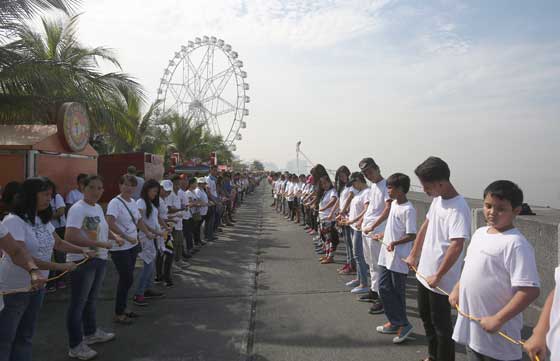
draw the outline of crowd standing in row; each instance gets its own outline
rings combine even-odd
[[[428,355],[423,361],[455,361],[455,342],[466,345],[468,361],[522,360],[522,347],[501,336],[499,331],[515,340],[521,340],[522,312],[539,296],[540,282],[532,246],[514,225],[514,219],[520,213],[523,200],[522,190],[511,181],[501,180],[492,183],[483,191],[483,212],[488,224],[471,234],[471,211],[467,202],[458,192],[450,181],[450,170],[446,162],[436,157],[430,157],[416,168],[415,172],[425,192],[433,199],[425,219],[417,230],[417,214],[414,206],[407,198],[411,182],[407,175],[395,172],[385,180],[377,163],[370,157],[359,162],[360,171],[352,173],[343,165],[335,172],[334,183],[323,165],[316,165],[308,176],[285,173],[271,173],[268,180],[272,186],[273,207],[287,219],[304,226],[309,235],[315,235],[315,250],[320,256],[320,264],[334,263],[334,256],[341,236],[346,246],[346,262],[337,273],[357,276],[345,284],[359,301],[372,303],[368,313],[386,315],[387,322],[376,327],[378,333],[395,335],[391,342],[398,344],[406,341],[413,331],[406,312],[406,282],[410,269],[416,273],[418,308],[428,343]],[[549,295],[531,338],[523,344],[531,359],[545,360],[548,346],[554,361],[560,361],[560,295],[556,288]],[[460,310],[454,326],[451,313],[452,308]],[[560,285],[560,267],[555,270],[556,285]],[[465,256],[462,248],[469,241]]]
[[[69,282],[70,294],[66,322],[70,358],[85,360],[93,359],[98,353],[89,346],[115,339],[115,333],[104,331],[97,325],[96,300],[104,281],[109,255],[118,273],[113,321],[118,324],[130,325],[140,314],[129,308],[129,293],[134,283],[134,271],[138,256],[143,261],[132,299],[135,305],[145,307],[149,305],[147,299],[163,298],[165,294],[154,287],[154,283],[173,288],[173,271],[191,266],[187,261],[208,242],[215,241],[223,226],[234,226],[233,214],[245,197],[259,184],[260,178],[253,174],[218,173],[217,166],[212,166],[208,177],[190,178],[175,174],[160,182],[137,177],[135,167],[130,167],[119,183],[120,193],[109,202],[105,211],[99,203],[104,190],[101,176],[80,174],[77,178],[77,188],[68,193],[65,201],[48,178],[40,177],[30,178],[21,183],[13,182],[4,187],[2,201],[9,212],[0,225],[0,248],[3,254],[0,263],[0,361],[28,361],[32,359],[32,341],[40,309],[46,293],[65,288]],[[44,287],[50,272],[51,281]]]

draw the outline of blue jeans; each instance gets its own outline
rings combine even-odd
[[[0,361],[32,361],[32,341],[40,309],[44,298],[45,290],[42,289],[38,291],[14,294],[4,296],[4,308],[0,313]]]
[[[353,255],[352,234],[352,228],[348,226],[343,226],[342,230],[343,236],[346,246],[346,263],[355,266],[354,258]]]
[[[81,265],[74,271],[70,273],[71,285],[71,295],[67,315],[67,328],[69,340],[69,347],[73,348],[77,346],[82,342],[84,334],[87,336],[94,334],[97,328],[96,319],[96,307],[95,303],[103,282],[105,276],[107,261],[97,258],[93,258]]]
[[[136,290],[135,295],[139,296],[143,296],[146,290],[152,287],[153,277],[155,269],[155,260],[150,263],[143,262],[143,267]]]
[[[353,246],[353,254],[357,269],[358,280],[362,286],[367,286],[368,282],[367,279],[368,267],[365,260],[363,250],[362,233],[361,231],[353,230],[353,236],[352,240]]]
[[[379,266],[381,270],[379,289],[379,295],[383,303],[385,314],[389,322],[394,326],[404,326],[409,324],[406,313],[406,299],[405,295],[407,275],[389,270],[383,266]]]
[[[137,245],[129,250],[114,251],[110,252],[112,260],[118,273],[119,277],[117,288],[115,306],[115,314],[119,316],[124,314],[127,306],[128,292],[133,285],[134,269],[137,256],[141,249],[141,245]]]

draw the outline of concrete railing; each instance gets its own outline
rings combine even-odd
[[[524,314],[525,318],[525,323],[532,326],[536,323],[539,314],[548,294],[554,287],[554,271],[560,262],[560,210],[556,209],[535,207],[531,207],[536,215],[532,216],[518,216],[515,222],[516,227],[522,232],[535,249],[535,255],[542,288],[540,296],[527,310]],[[424,220],[432,199],[423,193],[415,192],[409,192],[409,199],[413,204],[417,210],[418,222],[419,227]],[[472,211],[472,223],[471,227],[473,232],[477,229],[486,225],[482,210],[482,200],[476,199],[467,199]]]

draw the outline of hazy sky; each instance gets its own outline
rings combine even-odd
[[[439,155],[450,163],[453,179],[464,194],[479,197],[484,187],[492,180],[504,178],[518,182],[531,203],[560,207],[560,164],[558,146],[560,135],[560,1],[475,1],[273,0],[174,0],[85,0],[79,28],[84,44],[114,47],[125,71],[137,77],[154,100],[163,70],[179,47],[198,36],[214,35],[229,42],[244,61],[251,89],[250,115],[237,152],[243,158],[274,162],[282,167],[295,156],[295,142],[302,140],[302,149],[315,162],[321,162],[331,169],[345,163],[355,170],[360,158],[367,155],[376,158],[386,176],[398,170],[412,175],[412,169],[429,155]]]

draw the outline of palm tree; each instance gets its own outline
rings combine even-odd
[[[102,47],[89,48],[79,44],[76,33],[77,16],[73,16],[64,21],[50,21],[42,18],[42,32],[38,33],[27,24],[17,24],[13,26],[14,36],[18,39],[0,47],[0,121],[13,123],[23,121],[28,122],[51,123],[56,120],[56,110],[61,102],[76,101],[85,104],[92,120],[94,133],[109,127],[101,121],[112,118],[107,116],[111,111],[110,102],[122,95],[122,89],[143,99],[144,95],[141,86],[124,73],[116,72],[103,74],[99,70],[99,60],[108,61],[120,69],[120,63],[109,49]]]
[[[124,88],[120,90],[121,94],[119,94],[111,101],[110,110],[106,115],[109,119],[103,122],[104,126],[103,133],[107,135],[105,140],[108,146],[107,151],[112,153],[143,152],[164,155],[167,148],[167,135],[164,128],[155,124],[154,113],[160,103],[159,101],[152,104],[144,115],[140,114],[144,102],[137,94]]]
[[[21,21],[32,17],[42,10],[48,10],[57,9],[62,11],[67,14],[73,11],[76,5],[81,2],[78,0],[0,0],[0,27],[10,26],[11,23],[17,21]]]
[[[160,120],[161,124],[167,127],[168,131],[168,150],[171,152],[178,152],[183,159],[192,158],[196,156],[195,153],[196,148],[200,146],[204,133],[204,128],[203,124],[192,124],[192,117],[186,118],[176,114],[171,114]]]

